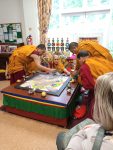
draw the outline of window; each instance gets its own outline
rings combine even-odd
[[[113,50],[113,36],[112,38],[113,32],[113,26],[112,22],[113,18],[113,11],[111,8],[111,1],[109,0],[97,0],[99,1],[91,0],[53,0],[52,3],[52,14],[51,16],[49,29],[48,33],[48,37],[51,38],[62,38],[66,39],[68,37],[70,42],[73,41],[78,41],[80,37],[85,37],[89,36],[93,37],[97,36],[99,40],[100,43],[104,46],[111,49],[112,52]]]

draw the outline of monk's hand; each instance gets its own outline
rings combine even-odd
[[[50,72],[54,73],[58,71],[56,69],[52,69],[51,68]]]
[[[69,72],[67,72],[67,75],[70,76],[72,74]]]
[[[71,73],[71,77],[74,77],[76,75],[77,71],[75,70],[71,70],[70,75]]]
[[[53,69],[49,68],[47,72],[46,70],[46,73],[53,73],[57,72],[56,69]]]

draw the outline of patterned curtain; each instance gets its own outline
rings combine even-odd
[[[46,44],[44,43],[46,43],[47,35],[49,24],[51,12],[52,0],[37,0],[38,2],[38,9],[39,23],[40,38],[40,43]]]

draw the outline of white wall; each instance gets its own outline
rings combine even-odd
[[[25,26],[26,36],[27,37],[28,35],[32,35],[33,39],[33,42],[35,45],[39,44],[39,38],[38,23],[38,15],[37,4],[37,0],[23,0],[23,9],[24,19],[23,21]]]
[[[19,0],[0,0],[0,23],[11,23],[9,22],[14,23],[16,23],[21,22],[20,13],[21,13],[20,10],[20,4]]]
[[[26,37],[30,34],[32,35],[33,39],[33,44],[37,45],[38,43],[39,45],[39,38],[38,23],[38,19],[37,4],[37,0],[0,0],[0,24],[5,23],[21,23],[22,27],[22,31],[23,39],[24,43],[26,43]]]

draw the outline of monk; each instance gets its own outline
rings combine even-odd
[[[59,55],[54,54],[53,57],[53,61],[52,68],[56,69],[59,73],[67,73],[65,74],[70,75],[70,73],[64,66],[60,59]]]
[[[110,61],[106,59],[102,58],[95,57],[91,57],[91,56],[88,51],[83,50],[82,52],[82,50],[78,53],[77,57],[79,61],[81,67],[80,68],[80,73],[81,81],[85,89],[93,89],[95,84],[96,79],[101,75],[102,75],[109,72],[113,72],[113,62]]]
[[[79,76],[79,81],[80,81],[82,85],[85,89],[90,91],[89,94],[90,101],[91,103],[91,109],[93,108],[94,100],[94,89],[95,83],[98,77],[106,73],[113,72],[113,62],[106,59],[102,57],[101,58],[97,57],[92,57],[88,51],[82,50],[84,51],[80,50],[77,56],[77,57],[79,61],[80,65]],[[90,115],[89,117],[93,116],[92,115],[90,111]]]
[[[78,42],[80,43],[72,42],[71,42],[69,46],[69,50],[74,54],[78,54],[79,52],[79,51],[83,50],[87,50],[90,54],[93,58],[94,57],[102,58],[106,59],[110,61],[113,61],[112,55],[110,54],[109,50],[104,47],[97,42],[98,41],[88,40],[84,40],[82,41]],[[78,70],[80,66],[79,65],[78,61],[77,60],[76,69]]]
[[[109,50],[104,47],[97,42],[98,41],[88,40],[84,40],[78,43],[74,42],[70,43],[69,48],[69,50],[73,53],[74,53],[78,54],[80,50],[87,50],[90,54],[93,58],[94,56],[97,57],[102,57],[111,61],[113,61],[112,55],[110,54]]]
[[[48,51],[46,51],[41,57],[41,64],[43,64],[45,66],[50,67],[51,63],[52,63],[53,57],[52,53]]]
[[[18,79],[22,79],[23,76],[27,74],[27,69],[25,68],[29,68],[27,66],[34,61],[36,64],[39,70],[47,72],[54,72],[55,70],[56,69],[51,69],[41,65],[40,58],[41,55],[46,52],[46,48],[44,44],[41,44],[37,46],[38,47],[32,45],[28,45],[20,47],[14,50],[14,51],[10,57],[9,59],[8,72],[10,75],[10,82],[11,84],[15,83]]]

